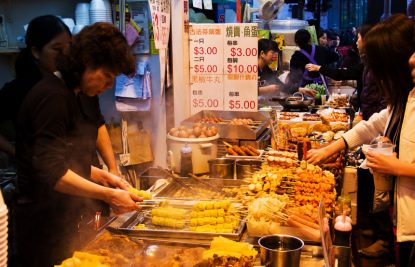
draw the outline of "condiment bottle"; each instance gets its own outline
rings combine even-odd
[[[189,173],[193,173],[192,158],[192,148],[186,144],[180,149],[181,155],[180,174],[181,177],[189,177]]]
[[[343,212],[343,215],[338,216],[335,220],[336,221],[334,227],[334,239],[333,244],[340,246],[350,246],[350,240],[352,229],[352,222],[350,218],[351,217],[346,216],[346,212]]]

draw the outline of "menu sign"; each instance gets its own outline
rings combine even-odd
[[[170,29],[170,0],[149,0],[150,9],[152,17],[153,30],[154,34],[155,45],[157,49],[167,49],[168,45]]]
[[[191,24],[189,29],[190,55],[190,64],[191,106],[192,114],[202,110],[223,110],[223,46],[218,44],[223,44],[223,28],[221,25],[213,24]]]
[[[258,94],[257,90],[258,72],[258,31],[257,24],[224,24],[226,31],[224,41],[224,57],[226,68],[225,72],[224,93],[225,97],[224,99],[225,105],[224,110],[237,111],[257,111],[257,104]]]
[[[243,24],[191,24],[189,32],[190,38],[190,62],[191,110],[192,114],[202,110],[258,111],[257,101],[258,95],[257,89],[258,71],[257,61],[258,53],[257,45],[258,35],[257,24],[253,23],[247,23]]]

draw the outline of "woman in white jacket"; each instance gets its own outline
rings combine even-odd
[[[368,64],[373,71],[379,87],[388,103],[388,108],[374,115],[367,121],[362,121],[351,130],[344,134],[342,138],[327,147],[317,150],[311,150],[308,154],[308,161],[315,164],[323,161],[331,155],[348,147],[352,148],[362,144],[366,144],[379,135],[383,135],[389,138],[396,146],[394,156],[380,156],[369,152],[367,156],[368,166],[376,172],[390,174],[397,177],[396,182],[397,201],[395,210],[397,222],[397,240],[400,246],[400,266],[408,266],[409,255],[415,238],[415,213],[410,209],[415,206],[415,91],[411,91],[413,84],[408,60],[415,51],[415,23],[402,14],[397,14],[378,24],[366,35],[364,44],[367,52]]]

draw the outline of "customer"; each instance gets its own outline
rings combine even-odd
[[[328,44],[327,36],[326,32],[322,29],[320,29],[317,31],[318,45],[321,46],[326,47]]]
[[[397,199],[395,211],[397,215],[397,239],[399,243],[400,261],[401,266],[407,266],[410,252],[415,236],[414,212],[410,209],[415,203],[415,191],[413,184],[415,158],[413,141],[414,135],[413,119],[414,92],[409,93],[413,86],[413,81],[411,77],[411,71],[407,60],[415,51],[415,23],[402,14],[396,14],[375,26],[365,37],[365,47],[367,55],[367,62],[388,104],[388,108],[374,115],[367,121],[362,121],[352,129],[344,134],[342,138],[324,148],[317,150],[311,150],[308,154],[308,162],[316,164],[321,162],[331,155],[347,147],[352,148],[361,144],[368,143],[380,134],[387,136],[396,146],[396,156],[382,156],[367,152],[368,165],[374,172],[390,174],[397,177],[396,183]]]
[[[369,24],[364,24],[358,28],[358,34],[357,47],[361,58],[361,62],[346,69],[342,68],[333,68],[327,65],[321,66],[310,63],[306,65],[306,69],[311,72],[318,71],[323,75],[336,80],[356,80],[357,84],[356,91],[357,89],[358,102],[357,107],[359,107],[364,120],[368,120],[371,116],[373,114],[386,108],[386,104],[381,94],[381,92],[378,88],[371,72],[365,65],[366,55],[363,44],[365,35],[373,26]]]
[[[119,177],[91,166],[91,155],[94,150],[97,136],[96,128],[88,122],[76,100],[76,95],[82,92],[89,96],[94,96],[112,87],[115,76],[121,73],[128,74],[134,72],[135,60],[122,33],[112,25],[107,23],[97,23],[86,27],[74,37],[68,57],[58,61],[58,72],[47,75],[28,93],[20,109],[17,132],[16,156],[20,197],[17,209],[18,245],[18,252],[24,266],[52,266],[62,261],[65,257],[69,257],[74,250],[79,248],[78,225],[84,215],[84,210],[90,199],[99,199],[108,203],[116,214],[134,210],[140,207],[134,202],[142,200],[126,190],[128,186]]]
[[[334,62],[338,61],[338,56],[336,53],[328,51],[328,49],[324,47],[319,46],[311,45],[311,36],[309,32],[304,29],[299,29],[295,34],[295,41],[300,50],[295,52],[292,57],[290,61],[290,72],[287,78],[289,84],[295,87],[303,87],[309,84],[316,83],[321,84],[325,84],[325,81],[318,72],[308,72],[305,68],[305,64],[311,63],[321,65],[325,65]]]

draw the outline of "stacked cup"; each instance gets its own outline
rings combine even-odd
[[[112,22],[111,13],[111,6],[108,0],[92,0],[90,4],[90,20],[91,24],[95,23],[96,22]]]
[[[90,4],[88,3],[79,3],[76,5],[75,12],[75,17],[76,25],[89,25],[90,23]]]
[[[0,190],[0,266],[7,266],[8,252],[8,211],[7,207],[4,202],[3,197]]]
[[[82,30],[85,26],[90,24],[90,4],[88,3],[79,3],[76,5],[75,12],[75,20],[76,24],[73,29],[73,34],[76,34]]]

